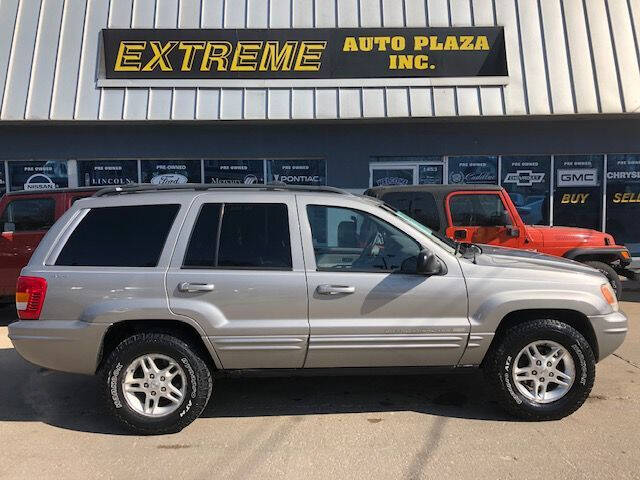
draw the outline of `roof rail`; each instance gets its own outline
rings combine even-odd
[[[132,184],[106,187],[97,191],[93,196],[97,197],[135,193],[141,193],[165,191],[201,191],[229,189],[277,191],[298,191],[334,193],[348,195],[352,195],[351,193],[338,188],[326,186],[312,186],[288,185],[282,182],[274,182],[266,184],[205,184],[201,183],[169,184],[160,185],[150,184]]]

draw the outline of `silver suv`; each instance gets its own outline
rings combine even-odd
[[[624,340],[628,325],[609,283],[600,272],[575,262],[535,253],[484,246],[455,244],[375,199],[356,196],[336,189],[274,185],[217,187],[203,185],[118,187],[102,190],[93,197],[77,201],[46,235],[19,279],[16,298],[20,320],[9,327],[10,338],[24,359],[54,370],[101,375],[108,408],[123,425],[139,433],[178,432],[200,415],[210,398],[214,373],[240,369],[311,369],[349,367],[482,367],[501,404],[511,413],[528,420],[561,419],[581,406],[593,386],[596,362],[611,354]]]

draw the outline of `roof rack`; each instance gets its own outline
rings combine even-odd
[[[313,192],[334,193],[346,195],[354,195],[349,192],[338,188],[326,186],[308,186],[290,185],[280,182],[275,182],[266,184],[208,184],[196,183],[156,185],[152,184],[131,184],[127,185],[106,187],[97,191],[92,197],[97,197],[135,193],[143,193],[163,191],[201,191],[229,189],[277,191],[290,191]]]

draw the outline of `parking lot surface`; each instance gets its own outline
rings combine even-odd
[[[179,434],[147,437],[131,436],[119,430],[103,412],[96,378],[52,372],[29,364],[18,356],[7,337],[6,325],[14,318],[11,307],[0,310],[0,434],[2,453],[0,478],[79,478],[204,478],[407,479],[432,478],[514,479],[565,478],[623,479],[640,478],[640,287],[627,281],[622,309],[630,316],[630,332],[623,347],[598,365],[595,387],[586,404],[576,413],[561,421],[540,423],[518,422],[504,415],[485,388],[480,373],[450,375],[268,378],[231,378],[216,381],[211,402],[201,418]]]

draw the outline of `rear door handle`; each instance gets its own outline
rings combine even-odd
[[[182,292],[209,292],[214,290],[214,284],[182,282],[178,286],[178,290]]]
[[[322,285],[319,285],[316,290],[318,294],[327,295],[346,294],[350,294],[355,293],[355,287],[351,286],[335,285],[331,285],[326,284]]]

